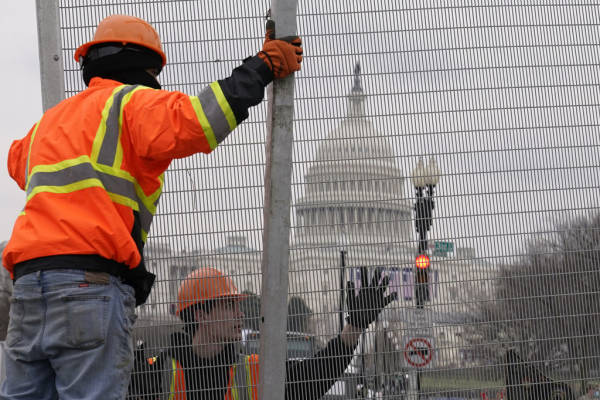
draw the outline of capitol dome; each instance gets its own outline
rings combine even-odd
[[[404,178],[400,169],[396,164],[396,155],[387,137],[383,136],[366,116],[365,109],[365,97],[361,82],[360,67],[357,63],[354,73],[354,84],[348,96],[348,108],[347,115],[337,127],[329,133],[319,146],[314,160],[305,176],[305,193],[296,203],[296,211],[298,226],[297,245],[334,244],[339,242],[340,235],[345,235],[349,243],[387,243],[410,240],[412,209],[404,197]]]

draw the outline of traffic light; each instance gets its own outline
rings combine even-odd
[[[421,254],[416,257],[416,267],[419,269],[425,270],[426,269],[429,267],[430,263],[429,257],[425,254]]]
[[[421,254],[416,257],[415,263],[416,267],[415,280],[415,294],[416,304],[417,308],[423,308],[425,302],[430,301],[429,286],[429,268],[430,262],[429,257],[425,254]]]

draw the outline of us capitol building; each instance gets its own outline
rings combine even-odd
[[[311,329],[322,342],[339,333],[340,295],[347,279],[358,281],[358,267],[365,266],[372,270],[382,266],[391,275],[390,290],[398,291],[398,299],[384,311],[361,345],[365,353],[373,353],[375,347],[391,359],[378,361],[392,368],[402,368],[405,359],[398,355],[412,338],[426,338],[436,349],[430,366],[464,366],[469,364],[468,346],[462,327],[471,310],[467,307],[475,300],[489,296],[496,270],[490,263],[477,259],[473,248],[456,248],[447,254],[430,251],[431,262],[429,287],[431,299],[422,310],[415,309],[414,290],[414,267],[417,245],[414,223],[413,199],[407,198],[406,177],[396,163],[397,155],[387,137],[380,134],[365,113],[365,95],[361,81],[360,68],[357,63],[351,90],[347,97],[347,115],[320,143],[314,160],[304,176],[304,191],[292,207],[296,222],[292,230],[289,284],[289,296],[301,297],[313,312]],[[214,250],[182,255],[171,254],[168,246],[154,244],[147,248],[148,267],[168,270],[169,278],[156,284],[146,307],[138,308],[138,314],[165,314],[176,300],[177,288],[181,279],[198,266],[213,266],[232,276],[240,291],[260,293],[261,252],[249,246],[244,236],[230,236],[224,246]]]

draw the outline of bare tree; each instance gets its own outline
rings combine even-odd
[[[497,357],[503,352],[497,351],[502,347],[515,348],[523,357],[548,371],[581,380],[581,387],[585,388],[585,382],[600,371],[600,338],[598,334],[600,323],[600,213],[592,216],[577,218],[558,225],[554,231],[540,234],[530,240],[525,254],[516,262],[501,269],[496,285],[494,298],[490,301],[478,303],[473,311],[471,324],[467,324],[467,331],[476,327],[480,335],[477,343],[469,343],[471,347],[481,349],[481,357]]]

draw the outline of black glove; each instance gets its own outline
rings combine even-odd
[[[355,286],[353,282],[347,281],[347,309],[348,311],[347,322],[356,328],[365,329],[374,321],[382,310],[385,307],[397,298],[397,293],[395,292],[387,296],[383,296],[391,279],[387,276],[381,280],[382,268],[377,268],[372,279],[370,285],[368,281],[368,271],[366,267],[361,267],[361,286],[357,295],[355,292]]]

